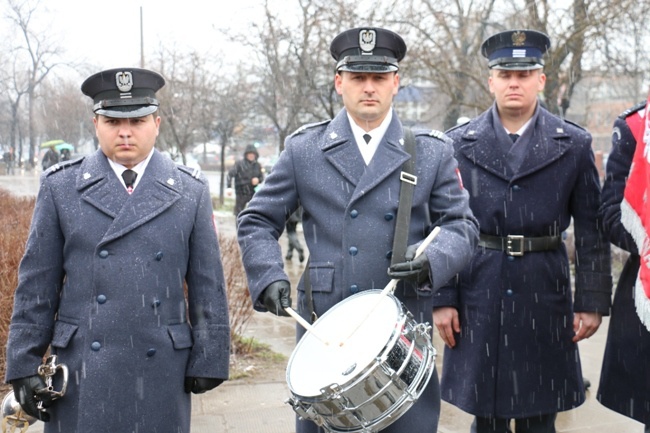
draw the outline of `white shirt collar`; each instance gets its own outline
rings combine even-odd
[[[522,136],[525,131],[532,120],[534,116],[527,121],[527,122],[523,124],[519,130],[515,132],[518,136]],[[505,132],[509,134],[512,132],[508,131],[505,127],[503,128],[507,131]]]
[[[142,161],[131,169],[137,173],[137,176],[135,182],[133,186],[133,191],[137,187],[154,152],[153,147],[148,156]],[[120,164],[114,161],[107,157],[109,164],[122,184],[126,190],[126,186],[122,177],[122,174],[127,168]]]
[[[393,114],[391,108],[384,119],[378,127],[368,132],[364,131],[353,119],[350,114],[346,112],[356,143],[367,166],[372,159],[392,119]],[[371,137],[370,142],[366,144],[363,136],[368,133]]]

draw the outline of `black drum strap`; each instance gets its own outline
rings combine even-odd
[[[414,188],[417,183],[417,177],[415,174],[416,152],[416,144],[414,134],[410,128],[404,128],[404,150],[412,156],[403,164],[400,176],[401,183],[398,208],[397,214],[391,259],[391,264],[400,263],[404,261],[408,238]]]

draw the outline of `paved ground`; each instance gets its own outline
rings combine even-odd
[[[192,433],[295,433],[293,410],[284,401],[291,395],[281,369],[276,377],[267,377],[263,381],[247,379],[229,381],[213,391],[193,398]],[[595,400],[595,393],[598,382],[608,323],[606,318],[598,333],[590,339],[580,343],[581,357],[585,376],[593,383],[586,403],[578,409],[559,414],[557,424],[557,433],[643,433],[642,425],[606,409]],[[271,346],[274,351],[286,355],[288,360],[294,348],[294,321],[289,318],[280,318],[270,314],[255,313],[245,333]],[[438,433],[468,433],[472,417],[443,402]],[[38,186],[38,176],[32,173],[22,173],[15,176],[0,176],[0,188],[8,189],[19,195],[34,195]],[[233,217],[226,214],[216,214],[221,235],[232,235],[234,231]],[[302,265],[295,259],[286,267],[292,279],[297,279]],[[42,424],[38,423],[29,429],[30,433],[42,433]],[[442,343],[436,334],[433,342],[442,355]],[[436,361],[439,372],[443,359],[440,355]],[[282,239],[282,246],[286,246],[286,240]]]

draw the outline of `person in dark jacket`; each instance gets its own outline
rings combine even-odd
[[[247,205],[253,196],[257,187],[264,179],[264,174],[260,163],[257,161],[259,156],[257,149],[254,145],[249,145],[245,148],[243,158],[232,167],[228,174],[227,185],[230,187],[233,181],[236,197],[236,201],[233,215],[237,216]]]
[[[228,379],[230,331],[224,278],[207,179],[198,171],[177,165],[154,148],[161,120],[157,114],[158,104],[155,92],[164,85],[164,78],[155,72],[136,68],[106,70],[89,77],[82,85],[82,92],[94,100],[94,123],[100,149],[84,158],[63,162],[43,174],[24,256],[21,262],[7,344],[6,378],[25,412],[46,422],[45,433],[64,432],[190,432],[191,393],[204,393]],[[70,370],[66,395],[53,401],[41,392],[45,385],[37,370],[48,349]],[[41,398],[47,411],[39,411],[35,405]]]
[[[54,147],[50,147],[46,152],[43,157],[42,162],[42,167],[43,171],[45,171],[55,164],[59,162],[59,155],[55,149]]]
[[[460,170],[470,194],[470,206],[478,220],[481,231],[479,245],[469,266],[434,296],[434,322],[446,344],[441,384],[442,399],[475,416],[474,428],[477,433],[509,432],[513,419],[518,433],[552,433],[557,412],[569,410],[583,403],[585,395],[577,342],[594,334],[610,307],[611,282],[609,245],[597,223],[597,212],[600,201],[600,185],[591,145],[591,135],[582,128],[555,116],[539,105],[538,96],[545,84],[542,57],[551,42],[545,34],[529,30],[511,30],[491,36],[482,44],[482,54],[489,60],[489,88],[496,98],[493,106],[476,118],[447,132],[453,141]],[[572,221],[576,241],[575,300],[572,296],[570,264],[562,236]]]
[[[630,253],[619,278],[613,302],[597,397],[601,404],[612,410],[645,424],[645,433],[650,433],[650,370],[648,366],[650,359],[650,332],[641,322],[635,308],[634,292],[640,261],[638,250],[634,240],[621,222],[621,207],[627,180],[635,151],[638,144],[631,129],[646,122],[647,108],[645,102],[624,112],[615,120],[612,139],[612,148],[607,161],[605,182],[603,187],[601,208],[599,212],[610,242]]]

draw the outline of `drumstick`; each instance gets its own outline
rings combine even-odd
[[[294,310],[290,307],[285,307],[285,311],[292,317],[302,326],[306,329],[306,331],[310,333],[328,347],[329,342],[321,337],[315,330],[315,328]]]
[[[346,341],[355,333],[374,311],[386,295],[392,292],[399,281],[398,279],[391,279],[391,280],[382,291],[379,295],[375,303],[365,316],[345,339],[339,343],[339,346],[343,346]],[[440,232],[440,227],[436,226],[420,245],[417,249],[415,254],[414,259],[421,255],[428,246]]]

